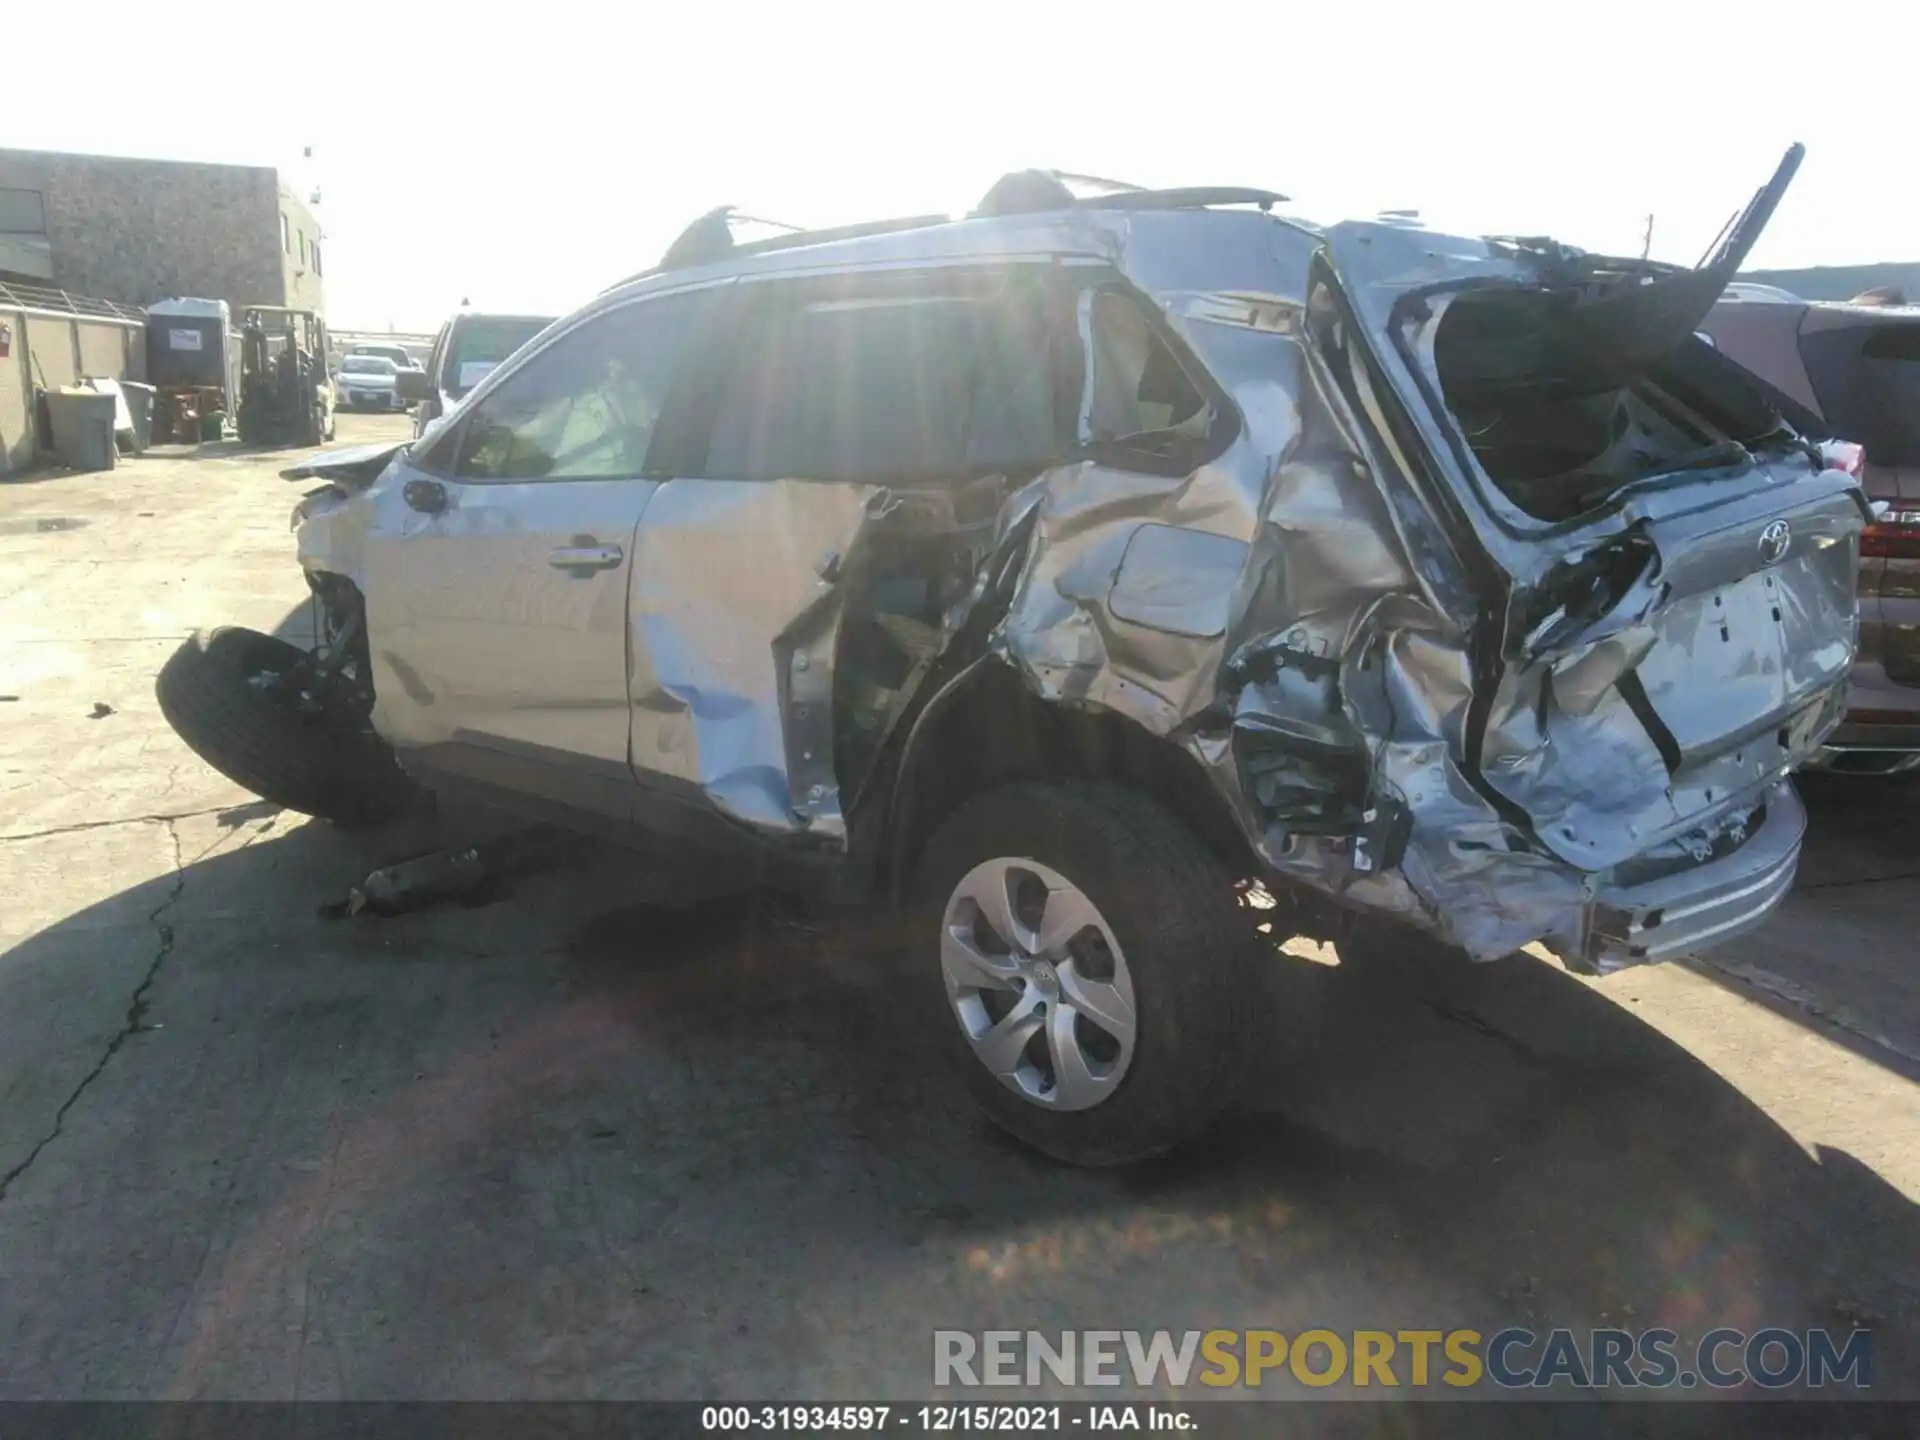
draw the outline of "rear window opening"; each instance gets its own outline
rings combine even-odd
[[[1568,291],[1502,289],[1461,294],[1445,310],[1435,338],[1435,363],[1446,406],[1486,475],[1512,503],[1536,519],[1551,523],[1568,520],[1603,505],[1625,487],[1675,472],[1742,464],[1745,445],[1781,432],[1780,416],[1757,400],[1757,392],[1718,373],[1730,367],[1709,346],[1690,335],[1649,355],[1633,334],[1612,333]]]

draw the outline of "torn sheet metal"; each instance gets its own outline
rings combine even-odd
[[[635,771],[695,789],[730,819],[774,835],[799,832],[831,845],[845,844],[843,790],[856,788],[923,677],[964,621],[977,588],[975,571],[992,541],[991,517],[971,535],[955,514],[952,495],[907,495],[878,484],[800,480],[666,482],[654,495],[637,535],[631,587],[631,762]]]
[[[844,825],[833,768],[832,660],[846,592],[839,581],[883,488],[875,485],[762,482],[671,482],[660,486],[638,535],[630,599],[631,628],[632,764],[638,770],[699,788],[721,812],[752,827],[790,831],[797,818],[814,833],[838,836]],[[720,587],[712,577],[735,573],[741,583]]]

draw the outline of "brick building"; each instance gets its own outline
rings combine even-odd
[[[272,168],[0,149],[0,276],[138,306],[177,295],[226,299],[236,315],[247,305],[279,305],[324,311],[321,231],[312,214]]]

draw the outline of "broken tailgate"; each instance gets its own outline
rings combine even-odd
[[[1692,271],[1585,255],[1545,241],[1471,241],[1373,223],[1332,227],[1318,281],[1367,352],[1381,416],[1407,439],[1403,480],[1440,521],[1477,594],[1471,704],[1451,747],[1463,777],[1553,856],[1586,872],[1602,871],[1759,804],[1766,790],[1811,756],[1835,721],[1857,640],[1856,570],[1865,503],[1852,477],[1830,468],[1694,330],[1774,208],[1798,158],[1797,146],[1703,267]]]

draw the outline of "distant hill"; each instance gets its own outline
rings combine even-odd
[[[1742,281],[1778,286],[1808,300],[1844,301],[1871,289],[1890,286],[1904,290],[1910,300],[1920,300],[1920,263],[1884,262],[1875,264],[1817,267],[1793,270],[1758,270],[1742,272],[1737,278]]]

